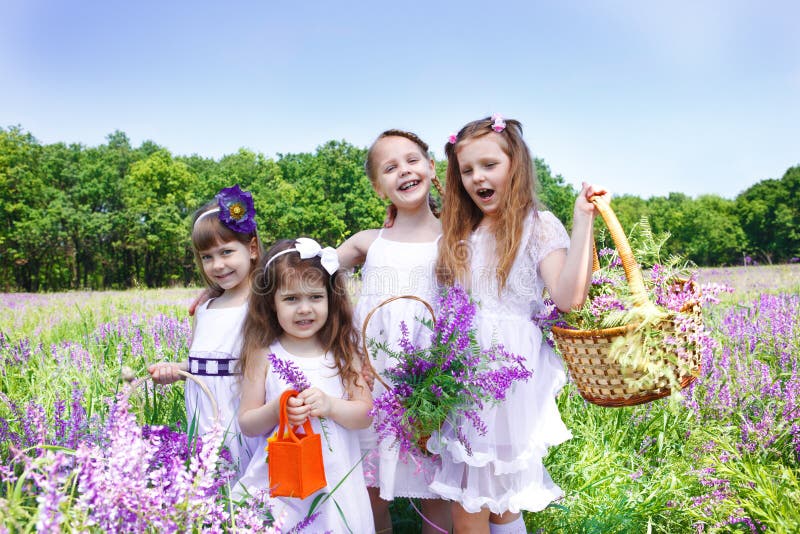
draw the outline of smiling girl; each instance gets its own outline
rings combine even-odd
[[[220,296],[208,300],[198,307],[194,320],[188,362],[162,362],[150,366],[148,370],[153,380],[161,384],[173,383],[181,378],[176,371],[180,369],[201,377],[213,394],[220,410],[221,424],[226,433],[225,444],[230,450],[239,478],[258,445],[258,440],[241,436],[237,419],[239,400],[239,387],[235,369],[241,348],[241,327],[245,317],[250,289],[251,272],[262,256],[262,248],[256,231],[255,210],[251,194],[235,186],[220,191],[215,200],[200,208],[195,214],[191,235],[196,261],[208,288]],[[194,382],[188,380],[185,386],[187,423],[200,437],[212,428],[214,413],[211,402]]]

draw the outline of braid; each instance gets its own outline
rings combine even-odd
[[[431,180],[433,185],[439,194],[440,199],[444,200],[444,189],[441,183],[435,173]],[[437,206],[432,197],[433,196],[429,196],[429,204],[434,215],[439,218],[441,214],[441,210],[438,205]]]

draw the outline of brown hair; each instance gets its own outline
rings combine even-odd
[[[492,130],[493,118],[485,118],[468,123],[458,132],[455,143],[446,143],[447,164],[446,185],[442,218],[443,235],[441,240],[437,262],[437,278],[441,284],[451,285],[457,282],[468,284],[469,255],[468,244],[469,233],[476,229],[483,217],[481,210],[472,200],[463,185],[457,155],[458,143],[492,134],[510,161],[508,187],[498,211],[502,214],[492,229],[495,238],[497,261],[496,266],[499,291],[503,289],[519,248],[522,236],[524,221],[530,211],[537,203],[535,192],[535,166],[527,146],[522,138],[522,126],[518,121],[506,118],[506,128],[499,133]]]
[[[251,276],[263,253],[263,247],[255,229],[252,233],[235,232],[222,223],[217,214],[213,213],[204,216],[202,215],[220,206],[215,199],[196,211],[192,219],[192,229],[191,236],[195,260],[203,279],[208,287],[216,291],[222,292],[221,287],[207,276],[204,269],[200,252],[220,244],[235,241],[242,243],[249,249],[253,239],[256,239],[256,257],[251,260]]]
[[[428,143],[426,143],[414,133],[397,129],[390,129],[381,133],[368,149],[365,164],[365,171],[372,185],[376,192],[378,191],[377,180],[377,175],[375,167],[374,155],[375,147],[380,140],[387,137],[402,137],[411,141],[417,145],[420,149],[422,154],[427,160],[431,159]],[[428,201],[432,212],[436,217],[440,217],[441,211],[433,197],[429,194]],[[434,174],[431,181],[439,194],[440,198],[444,199],[444,193],[442,185],[435,173]]]
[[[256,358],[266,350],[283,332],[278,320],[274,296],[284,281],[296,276],[302,281],[324,280],[328,301],[328,319],[317,335],[326,352],[332,353],[339,374],[345,386],[366,387],[359,384],[358,363],[362,362],[362,350],[360,346],[358,333],[353,323],[353,313],[346,285],[346,274],[340,269],[331,275],[323,268],[319,257],[301,259],[299,254],[291,253],[283,254],[270,262],[277,254],[295,246],[295,240],[279,240],[263,257],[253,276],[253,290],[249,299],[247,313],[242,330],[244,339],[238,368],[243,374],[251,371]]]

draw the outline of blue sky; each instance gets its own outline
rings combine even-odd
[[[780,178],[787,168],[800,162],[800,1],[551,1],[395,1],[282,2],[76,1],[0,0],[0,126],[20,125],[46,144],[59,141],[98,145],[114,130],[123,130],[136,146],[149,138],[177,154],[197,154],[216,158],[244,147],[267,155],[311,150],[333,138],[366,147],[384,128],[405,128],[420,134],[440,157],[447,135],[471,120],[497,112],[522,121],[528,145],[571,185],[585,180],[605,185],[616,194],[628,193],[646,197],[679,191],[693,196],[711,192],[730,198],[764,178]]]

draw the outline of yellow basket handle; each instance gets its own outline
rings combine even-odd
[[[647,296],[641,269],[635,259],[627,237],[609,203],[603,196],[593,196],[591,200],[600,213],[607,227],[618,252],[635,305],[640,306],[651,304]],[[593,244],[596,265],[599,267],[596,250]]]

